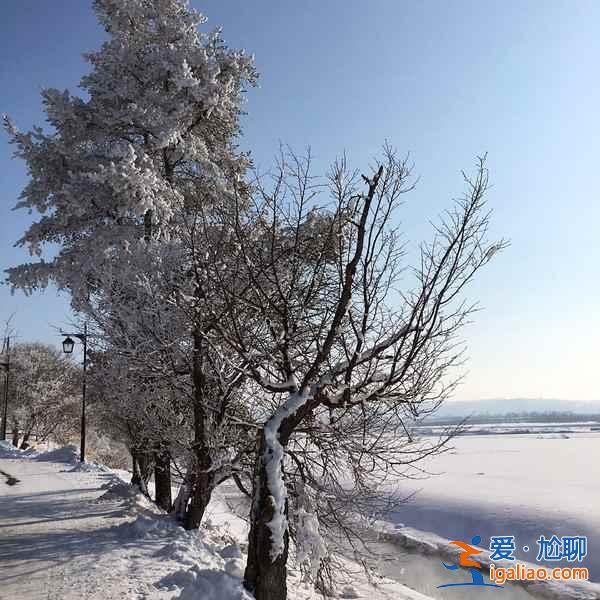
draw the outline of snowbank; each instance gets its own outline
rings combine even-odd
[[[8,441],[0,441],[0,458],[16,458],[21,456],[22,452],[16,448]]]
[[[154,583],[158,590],[178,592],[175,597],[181,600],[202,598],[204,600],[251,600],[252,596],[245,591],[242,585],[244,566],[241,550],[235,541],[219,527],[207,523],[200,531],[185,531],[174,521],[172,517],[159,509],[127,484],[118,483],[108,487],[107,491],[99,498],[97,502],[109,501],[120,497],[127,503],[131,502],[131,514],[136,517],[130,522],[119,526],[119,535],[130,543],[134,540],[139,543],[153,541],[160,542],[161,547],[154,555],[154,559],[162,563],[169,561],[180,566]]]
[[[153,561],[169,571],[154,582],[155,588],[162,593],[171,592],[175,600],[252,600],[252,596],[243,588],[242,583],[246,559],[246,538],[248,524],[229,508],[230,496],[236,495],[227,483],[216,490],[207,511],[201,529],[197,531],[185,531],[173,520],[172,516],[163,512],[115,474],[115,479],[102,486],[106,491],[97,499],[97,503],[120,501],[122,506],[127,507],[131,519],[117,527],[119,537],[123,543],[137,547],[159,547],[152,555]],[[354,573],[349,581],[341,581],[334,595],[339,598],[368,598],[372,600],[431,600],[427,597],[389,579],[372,576],[371,582],[357,564],[349,565],[349,572]],[[302,580],[300,572],[291,563],[288,574],[288,600],[315,600],[323,598],[310,584]],[[373,579],[377,579],[377,586],[373,586]]]
[[[35,458],[39,461],[60,463],[74,466],[68,471],[72,472],[87,473],[101,472],[104,473],[110,473],[111,469],[94,461],[90,462],[80,462],[80,449],[75,445],[68,445],[59,448],[41,453],[36,453]]]
[[[186,571],[180,571],[164,578],[159,583],[157,587],[167,589],[176,586],[181,588],[181,593],[176,597],[180,600],[222,600],[254,600],[252,596],[241,586],[239,578],[234,577],[219,569],[208,569],[195,566]]]
[[[37,452],[31,448],[25,450],[21,450],[13,446],[10,441],[0,441],[0,458],[7,459],[26,457],[33,457],[37,456]]]
[[[78,447],[74,445],[69,445],[37,455],[36,460],[40,461],[75,464],[79,461],[79,456],[80,452]]]

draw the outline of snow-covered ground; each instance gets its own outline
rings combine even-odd
[[[537,540],[542,533],[546,536],[583,535],[588,536],[588,555],[582,563],[589,568],[591,580],[600,582],[600,433],[588,433],[523,435],[492,435],[459,437],[453,441],[454,451],[431,459],[425,466],[435,476],[400,484],[404,494],[416,493],[398,513],[390,515],[389,521],[441,535],[445,538],[467,540],[478,534],[486,544],[492,535],[515,535],[518,559],[532,562],[536,560]],[[523,552],[523,546],[529,546],[530,552]]]
[[[0,442],[0,599],[89,600],[171,599],[242,600],[248,597],[241,586],[247,525],[233,508],[240,495],[233,486],[222,486],[210,506],[201,533],[186,533],[122,481],[130,475],[97,465],[78,465],[76,448],[68,447],[37,456],[35,452],[21,453]],[[434,458],[426,467],[438,475],[402,486],[406,493],[420,490],[399,513],[392,515],[378,546],[388,556],[371,562],[387,578],[374,577],[377,587],[372,587],[358,567],[336,590],[338,597],[383,599],[481,598],[482,590],[462,588],[439,590],[437,586],[450,580],[441,562],[456,562],[456,549],[448,545],[448,540],[483,537],[482,547],[491,535],[516,535],[519,559],[535,562],[535,556],[521,551],[526,543],[533,549],[538,535],[588,535],[588,555],[583,563],[597,579],[600,562],[600,475],[596,457],[600,436],[589,432],[565,437],[548,434],[540,436],[497,435],[471,436],[456,439],[454,452]],[[600,599],[600,585],[547,586],[540,588],[508,585],[500,592],[505,600],[531,600],[538,597]],[[289,577],[290,600],[319,597],[300,581],[299,573],[292,568]]]
[[[250,598],[241,586],[244,563],[243,544],[247,524],[230,510],[227,503],[228,487],[218,492],[200,532],[186,532],[142,497],[134,495],[116,472],[96,465],[79,465],[75,448],[59,449],[45,455],[18,452],[0,441],[0,470],[19,481],[8,486],[5,475],[0,481],[0,600],[130,600],[134,599],[239,600]],[[338,597],[407,600],[425,600],[423,596],[391,580],[378,578],[376,588],[370,586],[363,575],[357,574],[352,580],[339,585]],[[318,597],[300,581],[298,573],[292,570],[289,579],[290,599],[295,600]]]

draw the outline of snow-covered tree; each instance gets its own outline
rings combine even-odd
[[[213,255],[212,282],[223,300],[223,309],[215,318],[215,344],[227,346],[244,361],[242,372],[271,399],[264,402],[264,419],[258,433],[248,557],[244,583],[258,600],[279,600],[286,597],[286,567],[289,543],[289,482],[294,473],[302,479],[305,489],[333,511],[340,500],[366,497],[373,502],[384,484],[403,476],[410,465],[443,447],[445,439],[429,442],[412,438],[406,424],[436,409],[455,387],[450,371],[461,361],[460,330],[475,308],[463,299],[463,289],[504,243],[486,241],[488,218],[484,197],[487,187],[487,172],[481,162],[473,179],[466,179],[467,192],[437,225],[433,242],[423,245],[406,292],[398,286],[406,266],[394,215],[403,195],[412,188],[409,168],[388,146],[370,175],[360,177],[348,168],[345,160],[336,163],[325,181],[312,178],[309,161],[284,153],[270,188],[258,187],[250,211],[240,207],[230,228],[235,232],[234,250],[226,263],[217,252]],[[309,520],[313,537],[315,520],[307,518],[305,504],[297,504],[300,527]]]
[[[251,60],[242,53],[227,49],[217,32],[209,35],[200,33],[197,26],[205,20],[179,0],[95,0],[94,7],[110,38],[98,52],[85,55],[93,70],[82,78],[80,86],[88,98],[79,98],[66,91],[44,89],[42,95],[50,131],[37,128],[22,134],[6,116],[5,123],[18,157],[26,161],[30,177],[17,206],[41,214],[18,242],[39,257],[45,244],[53,243],[61,245],[53,257],[8,269],[10,283],[27,291],[45,287],[49,281],[72,293],[75,308],[84,308],[94,295],[97,273],[103,271],[107,257],[150,239],[169,239],[175,210],[185,206],[191,197],[201,194],[208,203],[222,192],[223,172],[242,172],[247,160],[233,151],[231,138],[237,133],[243,84],[254,79]]]
[[[9,396],[11,400],[9,406],[8,421],[13,431],[19,432],[21,439],[21,448],[27,448],[33,435],[39,441],[44,441],[50,438],[64,439],[78,432],[81,402],[81,370],[58,350],[52,346],[36,343],[22,343],[14,346],[11,352],[11,372]]]
[[[166,242],[157,248],[161,256],[160,265],[148,260],[145,252],[120,259],[115,267],[121,276],[118,283],[109,272],[99,276],[106,279],[105,291],[91,313],[96,324],[110,342],[105,352],[92,354],[91,374],[97,382],[96,395],[103,400],[107,411],[118,417],[107,421],[120,424],[120,438],[132,448],[135,464],[142,465],[152,462],[163,471],[168,465],[161,465],[159,448],[170,457],[177,460],[175,466],[185,482],[176,501],[177,514],[186,527],[197,527],[208,504],[213,489],[225,478],[236,475],[245,453],[239,450],[248,445],[247,435],[248,423],[240,393],[243,380],[239,372],[217,352],[202,343],[202,335],[210,326],[210,319],[206,319],[198,309],[198,295],[207,292],[197,287],[202,258],[195,256],[194,236],[187,239],[180,235],[177,248]]]
[[[30,178],[17,206],[41,214],[18,243],[40,257],[45,244],[59,244],[55,255],[9,269],[9,283],[28,292],[45,287],[50,282],[71,294],[73,307],[92,321],[102,339],[100,346],[117,356],[126,355],[142,379],[135,381],[135,394],[118,398],[123,405],[136,402],[150,372],[155,375],[167,365],[180,377],[187,377],[191,388],[193,446],[198,452],[190,479],[193,514],[187,525],[197,527],[207,501],[202,474],[214,472],[206,464],[212,444],[205,402],[208,393],[197,386],[208,385],[213,379],[197,376],[194,344],[203,325],[193,311],[182,321],[181,303],[192,305],[198,289],[191,276],[195,268],[186,230],[194,212],[228,204],[232,196],[231,181],[241,181],[249,159],[233,146],[238,131],[243,88],[256,80],[252,59],[226,47],[217,31],[209,34],[198,31],[205,19],[182,0],[95,0],[94,8],[109,37],[98,52],[85,55],[92,71],[81,79],[82,98],[52,88],[42,92],[50,131],[39,128],[22,134],[7,117],[5,122],[18,156],[27,162]],[[179,309],[175,318],[163,321],[166,337],[157,335],[156,323],[168,314],[170,306]],[[153,441],[153,448],[169,440],[167,432]],[[171,393],[161,396],[163,402],[171,402]]]

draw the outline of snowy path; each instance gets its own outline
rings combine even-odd
[[[0,600],[175,600],[251,600],[240,585],[244,562],[240,547],[246,526],[225,503],[229,493],[226,488],[216,495],[207,512],[207,519],[200,532],[185,532],[166,515],[138,496],[112,472],[87,465],[81,471],[72,455],[63,463],[49,462],[43,457],[29,457],[0,444],[0,482]],[[376,589],[369,585],[363,574],[357,573],[348,587],[340,583],[341,597],[368,598],[372,600],[430,600],[425,596],[388,579],[381,579]],[[299,573],[292,570],[289,575],[289,600],[313,600],[321,595],[299,581]],[[238,555],[231,559],[231,547],[237,547]]]
[[[4,477],[0,481],[0,600],[17,598],[53,600],[140,598],[167,598],[136,572],[135,555],[140,553],[140,548],[130,549],[123,541],[116,526],[128,520],[119,501],[96,503],[95,499],[106,491],[100,488],[113,475],[98,473],[83,473],[69,472],[73,466],[22,459],[0,459],[0,469],[19,479],[18,483],[8,486]]]
[[[50,458],[64,462],[50,462],[49,455],[27,456],[0,441],[0,600],[198,600],[250,600],[241,585],[244,563],[243,548],[247,525],[228,504],[240,496],[238,491],[225,485],[214,496],[201,529],[196,532],[185,532],[173,520],[123,483],[116,472],[90,465],[78,466],[75,448],[57,450],[66,456],[51,454]],[[417,531],[417,540],[426,540],[424,553],[408,551],[403,547],[382,542],[390,556],[375,566],[387,579],[376,577],[377,587],[373,588],[359,569],[339,584],[339,597],[367,598],[372,600],[415,600],[467,598],[480,598],[479,593],[457,595],[437,588],[448,576],[441,563],[441,556],[427,549],[436,545],[427,535]],[[452,506],[452,491],[471,483],[473,467],[465,460],[469,447],[462,443],[463,471],[454,467],[455,486],[447,485],[436,489],[436,479],[426,480],[432,487],[403,511],[402,519],[426,517],[426,525],[436,524],[424,511],[424,505],[432,495],[437,498],[438,512]],[[450,535],[457,531],[484,533],[485,520],[474,524],[464,516],[485,514],[484,490],[480,490],[479,509],[446,516]],[[488,491],[495,479],[506,480],[510,472],[522,488],[524,480],[505,457],[494,465],[488,453],[486,464]],[[557,587],[553,592],[553,598],[600,599],[600,586]],[[288,580],[290,600],[311,600],[320,596],[300,581],[299,571],[291,566]],[[563,495],[560,503],[563,510],[586,504],[594,484],[584,485]],[[507,585],[501,593],[506,600],[532,600],[533,591]],[[510,531],[522,535],[525,529],[516,517],[523,507],[511,502]],[[588,511],[586,532],[594,541],[596,510],[590,520]],[[495,485],[504,491],[503,500],[512,501],[512,487]],[[491,526],[499,526],[499,508],[491,516]],[[474,450],[479,459],[485,447],[478,443]],[[538,528],[544,521],[540,517],[531,520]],[[578,480],[571,469],[570,488]],[[583,474],[589,474],[590,465],[585,464]],[[534,480],[536,490],[542,484]],[[590,564],[598,558],[592,554]]]

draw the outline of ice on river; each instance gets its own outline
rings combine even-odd
[[[454,450],[431,459],[424,465],[433,476],[417,481],[401,482],[402,493],[417,492],[399,511],[389,516],[390,521],[437,534],[449,539],[469,540],[476,535],[481,535],[484,548],[492,535],[514,535],[517,548],[515,555],[520,560],[536,562],[539,537],[582,535],[588,536],[588,555],[581,564],[588,567],[592,581],[600,581],[600,433],[587,432],[567,436],[545,435],[488,435],[458,437],[453,442]]]

